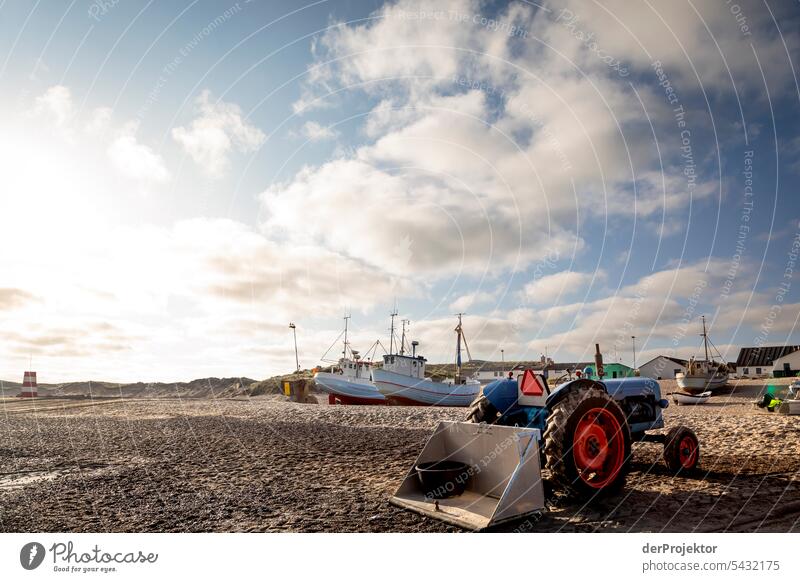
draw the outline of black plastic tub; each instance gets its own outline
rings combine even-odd
[[[471,474],[471,470],[468,464],[455,461],[445,460],[420,463],[415,467],[424,495],[429,498],[440,499],[461,495],[465,489]]]

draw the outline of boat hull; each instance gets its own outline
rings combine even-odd
[[[684,391],[692,393],[699,393],[716,390],[725,386],[729,380],[727,375],[722,376],[718,375],[713,376],[703,375],[692,375],[679,373],[675,375],[677,384]]]
[[[319,372],[314,375],[315,384],[320,390],[333,396],[338,401],[344,404],[381,405],[386,404],[386,397],[380,393],[373,383],[363,378],[354,378],[327,372]]]
[[[481,388],[480,383],[456,384],[448,384],[412,377],[381,369],[374,369],[372,373],[372,378],[376,387],[387,399],[390,403],[402,405],[427,406],[447,406],[464,407],[469,406],[479,393]]]
[[[778,409],[778,412],[785,414],[796,415],[800,415],[800,400],[784,400]]]
[[[709,391],[697,394],[679,393],[672,393],[673,400],[676,404],[683,405],[689,405],[704,404],[711,396],[711,392]]]

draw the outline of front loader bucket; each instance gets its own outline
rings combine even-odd
[[[540,435],[537,429],[457,422],[441,421],[390,501],[394,505],[470,530],[478,530],[536,512],[544,507],[544,495],[541,478],[538,441]],[[459,495],[437,499],[425,493],[416,471],[418,464],[432,461],[455,461],[465,463],[470,467],[465,491]]]

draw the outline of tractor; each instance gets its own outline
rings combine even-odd
[[[517,378],[497,380],[485,386],[469,408],[466,422],[441,421],[390,501],[397,506],[468,529],[479,530],[542,511],[546,505],[541,468],[549,469],[551,483],[571,497],[588,503],[621,490],[628,472],[632,443],[648,442],[663,444],[663,459],[672,474],[692,472],[699,462],[699,443],[694,431],[684,426],[672,427],[665,435],[648,432],[664,428],[662,412],[670,403],[662,397],[658,381],[640,377],[603,379],[602,357],[598,345],[595,357],[598,379],[580,377],[559,383],[551,390],[545,377],[528,368]]]
[[[650,378],[638,377],[596,380],[581,378],[568,381],[551,390],[543,377],[529,369],[524,371],[520,381],[511,378],[494,382],[486,386],[470,407],[467,417],[468,422],[535,428],[539,430],[543,441],[540,445],[543,466],[550,470],[552,480],[566,491],[582,498],[593,498],[620,490],[625,480],[633,442],[648,442],[664,444],[663,457],[668,469],[673,473],[693,471],[699,460],[699,444],[695,432],[684,426],[675,426],[665,434],[651,434],[647,432],[665,427],[661,409],[668,408],[669,401],[662,398],[658,382]]]

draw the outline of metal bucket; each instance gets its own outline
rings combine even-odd
[[[535,429],[457,422],[441,422],[434,432],[390,501],[395,505],[467,529],[478,530],[503,522],[519,518],[545,508],[538,447],[539,431]],[[459,464],[459,469],[447,475],[443,472],[429,480],[430,475],[421,476],[418,467],[442,466],[443,462]],[[456,486],[464,488],[456,495]]]
[[[421,463],[416,466],[416,470],[423,493],[429,498],[440,499],[460,495],[464,492],[471,473],[471,467],[465,463],[449,460],[435,461]]]

